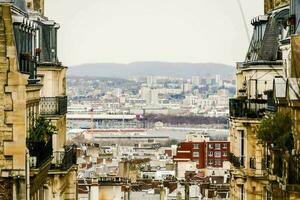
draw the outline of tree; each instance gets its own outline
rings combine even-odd
[[[290,114],[287,112],[277,112],[274,114],[269,114],[265,116],[265,117],[257,128],[257,137],[260,143],[267,146],[268,147],[279,150],[284,151],[290,151],[293,149],[294,145],[293,141],[292,128],[293,123]]]
[[[52,135],[57,133],[57,130],[55,126],[48,120],[43,117],[38,117],[34,122],[34,126],[30,127],[28,141],[35,142],[43,142],[47,143],[52,136]]]

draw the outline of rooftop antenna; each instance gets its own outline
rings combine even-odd
[[[244,26],[246,33],[249,44],[250,42],[250,37],[249,30],[247,24],[247,23],[244,12],[243,8],[241,4],[240,0],[236,0],[238,4],[242,17],[242,18],[244,25]]]

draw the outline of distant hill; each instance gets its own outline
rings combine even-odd
[[[235,72],[234,67],[228,65],[213,63],[180,63],[158,62],[132,62],[134,63],[125,64],[103,63],[98,63],[84,64],[76,66],[70,67],[68,71],[68,76],[77,76],[110,77],[127,78],[133,76],[137,76],[137,77],[153,75],[154,76],[165,76],[182,77],[201,76],[205,76],[209,74],[219,74],[223,76],[232,76]]]

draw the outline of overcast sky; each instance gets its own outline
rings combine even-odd
[[[137,61],[158,61],[181,62],[215,62],[233,65],[237,61],[243,60],[248,48],[248,40],[237,0],[89,0],[85,1],[79,0],[46,0],[46,15],[60,23],[61,27],[59,33],[59,59],[66,65],[70,66],[85,63],[105,62],[126,63]],[[244,9],[249,29],[252,33],[250,21],[253,17],[263,13],[263,0],[240,0]]]

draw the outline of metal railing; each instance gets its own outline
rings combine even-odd
[[[61,96],[57,97],[42,97],[40,103],[40,114],[43,115],[63,115],[67,113],[67,96]]]
[[[262,158],[261,162],[262,168],[262,170],[266,170],[270,168],[270,160],[269,155],[267,158],[267,156],[263,158]]]
[[[267,108],[267,100],[261,99],[231,99],[229,100],[230,112],[230,117],[250,118],[262,118]]]
[[[234,153],[229,153],[228,156],[228,161],[236,168],[244,167],[243,166],[244,158],[242,157],[238,157],[233,154]]]
[[[272,174],[278,176],[278,177],[282,177],[283,175],[283,160],[282,155],[278,152],[273,152],[273,158],[271,162],[272,162]]]
[[[67,170],[73,166],[75,164],[76,164],[77,157],[76,156],[77,146],[75,145],[71,145],[73,146],[66,146],[64,151],[60,152],[54,152],[54,154],[57,154],[57,163],[54,164],[56,165],[51,166],[51,169],[55,170],[56,169],[63,170]]]
[[[30,156],[32,160],[31,161],[31,167],[34,168],[38,168],[40,167],[52,157],[52,140],[51,137],[47,143],[43,141],[41,142],[39,142],[27,141],[27,147],[29,151]]]
[[[300,184],[300,155],[294,155],[289,158],[288,176],[288,184]]]

